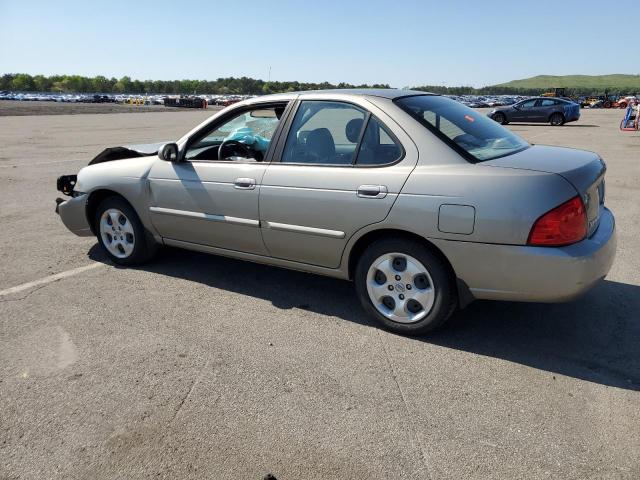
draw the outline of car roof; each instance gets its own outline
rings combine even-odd
[[[333,89],[323,90],[301,91],[296,93],[300,95],[311,94],[325,94],[323,93],[332,94],[349,95],[364,96],[375,96],[390,99],[394,99],[408,96],[423,95],[436,95],[428,92],[400,89],[363,88],[355,88],[353,89]]]
[[[412,90],[392,89],[360,88],[362,89],[336,89],[318,90],[300,91],[259,96],[248,100],[247,103],[283,100],[290,100],[299,97],[303,97],[311,95],[342,95],[365,96],[372,96],[390,99],[392,100],[403,97],[421,95],[438,95],[432,93]]]

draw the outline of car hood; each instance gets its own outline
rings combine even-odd
[[[133,158],[156,155],[158,152],[160,147],[169,142],[157,142],[159,143],[142,144],[111,147],[105,149],[101,152],[88,163],[90,165],[129,158]]]

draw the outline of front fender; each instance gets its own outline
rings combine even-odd
[[[156,239],[160,238],[154,228],[148,214],[149,192],[147,177],[153,163],[158,160],[156,156],[119,160],[96,164],[85,167],[78,173],[74,192],[84,192],[86,199],[84,217],[89,226],[92,222],[92,213],[98,202],[111,192],[119,195],[129,202],[137,213],[144,226]]]

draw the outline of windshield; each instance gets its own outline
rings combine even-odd
[[[492,120],[469,108],[455,101],[441,96],[420,95],[416,96],[406,97],[395,100],[397,104],[424,125],[454,147],[473,157],[474,161],[484,161],[506,156],[523,150],[529,147],[528,143],[521,138]]]

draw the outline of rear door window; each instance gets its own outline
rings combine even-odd
[[[357,147],[367,114],[365,110],[350,104],[341,102],[321,101],[304,101],[300,104],[293,121],[286,142],[281,161],[288,163],[351,165],[354,161]]]
[[[289,131],[281,159],[281,163],[310,164],[317,165],[370,166],[390,164],[400,159],[403,154],[402,148],[389,129],[367,111],[357,106],[343,102],[329,101],[303,101],[298,108]]]
[[[394,163],[402,157],[403,152],[398,141],[394,139],[392,135],[389,131],[379,120],[371,115],[361,141],[356,163],[358,165],[382,165]]]

